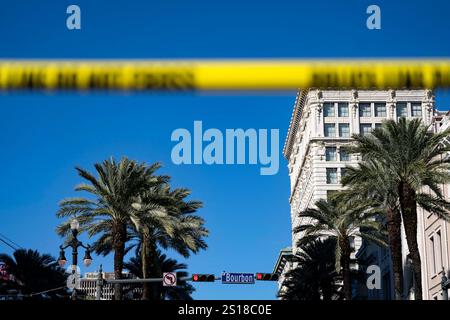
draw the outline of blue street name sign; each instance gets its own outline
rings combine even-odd
[[[225,284],[254,284],[255,282],[255,275],[251,273],[233,273],[225,272],[223,273],[222,274],[222,283]]]

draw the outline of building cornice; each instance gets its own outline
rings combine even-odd
[[[291,260],[293,256],[292,249],[291,247],[286,247],[288,248],[281,249],[273,270],[273,273],[277,273],[281,274],[284,267],[287,262],[291,261]]]
[[[302,113],[306,98],[309,90],[299,90],[296,97],[292,114],[289,127],[284,146],[283,150],[283,154],[287,160],[289,159],[295,139]]]
[[[343,101],[348,101],[349,97],[336,97],[336,95],[340,93],[345,92],[353,96],[352,102],[356,103],[360,101],[386,101],[386,95],[391,96],[393,92],[395,96],[395,101],[409,101],[413,100],[434,103],[433,90],[362,90],[351,90],[347,89],[345,90],[327,90],[323,91],[324,96],[324,100]],[[291,154],[299,127],[300,122],[308,95],[311,89],[306,90],[299,90],[296,97],[288,131],[285,141],[283,152],[284,157],[288,160]],[[328,97],[331,92],[332,98]],[[354,97],[355,93],[357,98]]]

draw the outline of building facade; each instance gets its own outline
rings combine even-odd
[[[281,249],[276,263],[273,272],[279,274],[280,276],[278,280],[278,293],[281,294],[285,289],[282,285],[286,278],[285,276],[288,271],[292,269],[293,265],[292,258],[292,249],[291,247],[287,247],[282,249]]]
[[[99,277],[99,272],[87,272],[80,280],[80,287],[79,292],[85,299],[90,300],[96,300],[97,284],[97,280]],[[130,284],[124,284],[122,288],[124,292],[124,298],[127,300],[139,300],[142,294],[142,285]],[[113,300],[114,296],[114,285],[109,283],[104,283],[102,287],[101,300]],[[102,280],[115,280],[114,272],[102,272]],[[130,279],[134,278],[131,274],[124,272],[122,276],[123,279]]]
[[[347,165],[356,165],[359,159],[357,155],[351,155],[345,152],[342,147],[350,143],[352,134],[369,134],[371,130],[381,125],[384,119],[413,118],[420,118],[425,125],[433,125],[434,130],[443,130],[448,124],[446,118],[436,111],[433,93],[429,90],[307,90],[298,92],[283,152],[288,162],[290,182],[290,198],[292,230],[298,226],[309,222],[297,215],[320,199],[327,199],[332,193],[342,189],[340,182]],[[419,212],[419,237],[422,259],[425,264],[423,280],[424,298],[433,298],[438,289],[436,272],[440,266],[448,268],[449,247],[448,242],[448,224],[431,216]],[[354,239],[354,258],[363,256],[368,260],[379,265],[382,271],[383,289],[362,293],[355,289],[355,295],[361,295],[368,299],[389,299],[393,297],[393,281],[391,272],[389,251],[384,249],[366,244],[359,239]],[[440,250],[441,254],[435,253],[434,258],[436,262],[433,266],[434,277],[428,277],[430,261],[427,250],[432,244],[425,244],[427,239],[433,239],[436,250]],[[302,234],[292,234],[292,255],[297,251],[297,243]],[[407,261],[407,250],[404,255]],[[442,243],[438,245],[438,238]],[[403,247],[407,248],[406,242]]]
[[[441,278],[442,272],[447,272],[450,268],[450,223],[436,216],[425,211],[419,207],[418,210],[418,228],[419,248],[422,260],[422,278],[423,298],[429,300],[442,300]],[[450,128],[450,112],[436,112],[433,123],[433,127],[436,133]],[[441,188],[446,199],[450,199],[450,185],[442,185]],[[403,246],[405,249],[404,257],[408,255],[406,240],[404,240]],[[450,145],[450,141],[446,141],[446,145]]]

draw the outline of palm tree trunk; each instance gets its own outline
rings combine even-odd
[[[395,208],[387,207],[387,226],[391,256],[394,277],[395,297],[396,300],[403,300],[403,276],[402,255],[401,232],[401,219],[400,212]]]
[[[114,273],[115,279],[122,279],[123,263],[124,258],[125,254],[126,230],[126,226],[123,224],[115,224],[113,227],[113,238],[114,260]],[[115,284],[114,289],[114,300],[123,300],[123,292],[121,284]]]
[[[149,236],[147,232],[144,232],[143,236],[142,237],[141,256],[142,262],[142,270],[143,278],[146,279],[150,277],[149,274]],[[150,300],[151,287],[151,283],[144,283],[143,285],[142,300]]]
[[[352,296],[351,275],[350,264],[351,248],[348,239],[346,240],[340,240],[340,247],[341,253],[340,262],[342,269],[343,280],[343,284],[344,296],[346,300],[352,300]]]
[[[149,250],[150,256],[149,262],[150,260],[149,268],[150,272],[156,276],[154,277],[162,277],[163,273],[160,266],[157,252],[157,248],[154,242],[150,242]],[[162,291],[162,283],[157,283],[159,284],[153,284],[151,292],[151,300],[155,301],[157,300],[161,300],[160,298]]]
[[[142,242],[141,254],[142,264],[142,272],[144,278],[149,278],[154,275],[155,277],[159,277],[159,272],[155,272],[159,266],[157,266],[157,256],[156,251],[157,249],[155,244],[150,236],[150,232],[144,232]],[[159,296],[157,287],[159,286],[155,283],[144,283],[143,286],[142,300],[159,300],[158,298]]]
[[[416,195],[415,190],[406,183],[402,183],[399,187],[399,196],[407,243],[412,261],[415,289],[414,293],[415,295],[415,300],[422,300],[421,266],[421,261],[417,239],[417,204],[415,199]]]

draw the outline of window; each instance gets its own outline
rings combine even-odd
[[[429,238],[430,242],[430,251],[431,255],[430,259],[431,261],[431,265],[432,275],[435,275],[436,273],[437,266],[436,265],[436,256],[434,236],[432,236]]]
[[[340,161],[350,161],[350,155],[345,149],[341,148],[340,151]]]
[[[325,124],[324,127],[324,131],[325,137],[335,137],[336,135],[335,129],[335,125],[334,123],[332,124]]]
[[[346,175],[347,171],[346,173],[346,168],[344,167],[345,168],[341,168],[341,178],[342,178]]]
[[[375,123],[375,129],[379,129],[382,128],[382,124],[380,123]]]
[[[339,136],[345,138],[346,138],[350,137],[350,133],[349,124],[345,124],[345,123],[343,124],[339,124]]]
[[[337,160],[337,156],[336,147],[326,147],[325,154],[326,152],[326,161],[335,161]]]
[[[371,124],[361,124],[360,127],[360,134],[362,135],[366,135],[370,133],[372,129],[372,128]]]
[[[443,265],[442,254],[441,231],[439,230],[431,236],[430,236],[429,240],[430,256],[429,258],[432,272],[432,275],[435,275],[441,272]]]
[[[386,117],[386,104],[384,103],[375,103],[375,116],[378,117]]]
[[[433,269],[433,275],[437,274],[441,271],[444,264],[443,265],[442,256],[442,243],[441,232],[440,230],[430,237],[431,261],[432,271]]]
[[[349,110],[348,103],[338,103],[338,116],[341,117],[348,117],[349,115]]]
[[[442,246],[441,231],[437,231],[435,235],[434,236],[435,241],[434,241],[436,256],[436,263],[435,261],[436,269],[436,273],[439,273],[442,269],[443,268],[442,251],[441,244]]]
[[[422,108],[421,103],[411,103],[411,113],[412,117],[422,117]]]
[[[407,111],[407,104],[405,103],[397,103],[397,108],[396,106],[397,112],[397,117],[406,117],[408,116]]]
[[[334,103],[324,103],[324,117],[333,117],[335,116]]]
[[[337,168],[326,168],[326,178],[327,184],[337,184]]]
[[[359,111],[360,117],[371,117],[371,107],[370,103],[360,103],[359,106]]]

